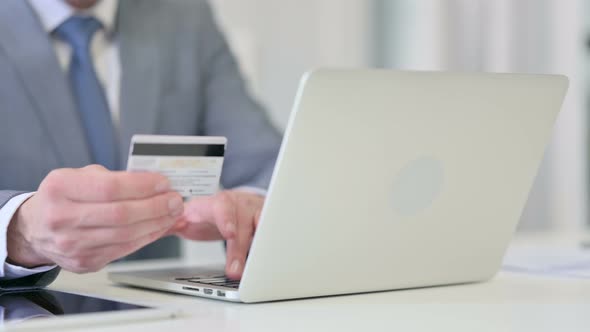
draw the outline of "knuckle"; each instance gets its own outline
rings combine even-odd
[[[56,181],[62,180],[65,176],[66,174],[68,169],[62,168],[58,169],[55,169],[49,172],[46,178],[47,181],[51,181],[58,180]]]
[[[62,194],[63,189],[63,185],[66,179],[66,169],[58,169],[50,172],[45,178],[40,186],[40,190],[50,197],[57,197]]]
[[[129,211],[126,205],[119,203],[121,204],[117,204],[113,205],[109,214],[109,218],[113,221],[119,222],[123,222],[126,221],[129,217]]]
[[[111,238],[115,240],[121,240],[121,242],[125,241],[132,238],[133,237],[133,233],[129,228],[125,227],[118,230],[112,234]]]
[[[92,264],[90,257],[78,256],[77,257],[73,257],[70,261],[69,268],[74,272],[78,273],[82,273],[95,272],[99,270],[99,266],[98,268],[95,264]]]
[[[54,245],[57,250],[62,253],[68,254],[72,253],[73,249],[75,248],[76,242],[75,240],[67,236],[58,236],[54,241]]]
[[[67,221],[64,210],[54,205],[50,205],[45,208],[44,212],[45,218],[45,227],[50,231],[56,231],[64,227]]]
[[[64,264],[64,268],[65,268],[70,271],[76,273],[83,273],[84,271],[78,259],[75,258],[71,258],[73,259],[68,260],[67,264]]]
[[[112,200],[116,198],[117,193],[119,189],[119,182],[115,177],[109,176],[111,177],[107,177],[103,180],[97,184],[97,189],[99,193],[103,196],[105,200]]]
[[[75,262],[71,261],[72,262],[67,263],[67,265],[65,264],[61,266],[66,270],[70,271],[74,273],[81,274],[85,272],[80,268],[79,268]]]
[[[170,200],[175,197],[171,194],[166,194],[164,195],[160,195],[149,199],[142,203],[142,209],[147,212],[146,214],[153,218],[166,215],[169,213],[169,209],[168,205]]]
[[[91,273],[100,271],[106,264],[99,263],[95,263],[86,266],[85,273]]]
[[[84,170],[96,172],[97,171],[104,171],[108,170],[103,166],[98,164],[91,164],[93,165],[89,165],[83,168]]]
[[[217,216],[224,218],[229,216],[230,215],[233,208],[233,202],[228,193],[223,192],[218,194],[217,198],[214,202],[212,207],[215,214]]]
[[[63,227],[63,224],[62,219],[56,218],[47,218],[45,224],[46,229],[50,231],[51,232],[55,232],[59,230]]]
[[[227,191],[222,191],[217,194],[217,200],[220,204],[224,204],[226,205],[231,204],[232,200],[232,198],[231,194]]]

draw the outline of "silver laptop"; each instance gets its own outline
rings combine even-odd
[[[238,302],[255,302],[390,290],[481,281],[491,278],[497,271],[525,204],[568,85],[564,76],[538,75],[425,72],[407,72],[380,70],[319,70],[305,75],[301,83],[272,179],[259,225],[241,281],[226,280],[222,267],[209,267],[111,273],[109,277],[117,283]]]

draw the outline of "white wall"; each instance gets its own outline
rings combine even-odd
[[[466,70],[508,72],[555,73],[567,75],[570,79],[570,88],[563,108],[554,130],[553,138],[536,181],[523,216],[521,225],[523,229],[542,228],[579,229],[587,220],[587,166],[585,78],[586,73],[585,56],[585,26],[586,8],[582,0],[421,0],[378,0],[387,42],[382,44],[380,60],[385,66],[394,68],[432,70]]]
[[[243,65],[244,70],[252,81],[255,92],[270,110],[277,124],[283,129],[289,114],[299,79],[306,70],[321,66],[358,67],[366,65],[370,56],[370,27],[369,18],[371,1],[361,0],[280,0],[210,0],[217,10],[218,17]]]

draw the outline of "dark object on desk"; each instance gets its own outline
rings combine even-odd
[[[35,274],[20,278],[7,280],[0,280],[0,293],[7,292],[13,292],[21,290],[28,290],[40,288],[43,288],[47,286],[56,279],[61,269],[57,267],[49,271]]]
[[[147,309],[147,307],[98,298],[70,293],[48,290],[30,291],[6,293],[0,294],[0,308],[3,312],[3,316],[4,322],[13,320],[22,321],[30,319],[37,318],[74,315],[88,313],[111,312],[125,310]]]

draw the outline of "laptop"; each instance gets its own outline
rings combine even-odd
[[[240,281],[226,279],[222,266],[109,273],[110,279],[121,284],[244,303],[382,291],[483,281],[492,278],[499,268],[505,251],[521,215],[568,85],[567,77],[545,75],[319,69],[305,75],[301,81],[243,276]]]

